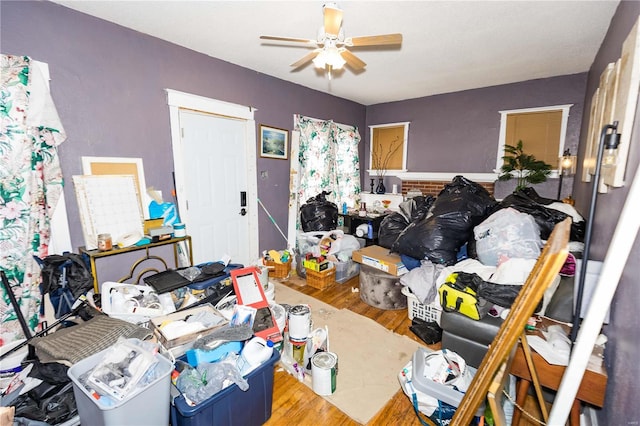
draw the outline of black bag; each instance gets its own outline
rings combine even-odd
[[[461,176],[455,176],[451,183],[445,186],[433,203],[427,216],[423,219],[412,222],[398,237],[391,248],[392,252],[398,253],[418,259],[427,259],[434,263],[452,265],[457,262],[457,252],[473,235],[473,228],[483,221],[498,203],[484,187]]]
[[[93,276],[89,265],[88,256],[79,254],[66,252],[62,255],[50,255],[42,259],[34,256],[41,268],[41,275],[42,279],[40,287],[42,295],[49,293],[52,304],[55,309],[55,317],[59,318],[63,315],[71,311],[71,307],[76,299],[93,288]]]
[[[304,232],[327,231],[337,229],[338,208],[335,203],[326,200],[326,195],[331,193],[324,191],[322,193],[308,199],[306,203],[300,209],[300,219],[302,228]]]

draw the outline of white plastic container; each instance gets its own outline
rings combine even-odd
[[[186,237],[187,233],[186,232],[186,228],[184,223],[176,223],[173,225],[174,231],[174,237]]]
[[[243,376],[245,376],[265,362],[270,359],[273,353],[273,347],[274,345],[272,341],[267,341],[261,337],[255,336],[247,342],[242,350],[237,362],[238,362],[238,368]]]

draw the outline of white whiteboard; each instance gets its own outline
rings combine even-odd
[[[124,236],[136,233],[143,236],[143,216],[139,202],[138,188],[134,176],[130,175],[86,175],[82,176],[73,176],[73,180],[79,209],[86,249],[92,250],[97,248],[97,235],[104,233],[110,233],[115,243]]]

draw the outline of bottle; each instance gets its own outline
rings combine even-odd
[[[360,217],[364,217],[367,215],[366,204],[365,202],[361,202],[360,205],[360,209],[358,213],[358,214]]]
[[[249,340],[244,346],[238,359],[238,368],[243,376],[245,376],[272,357],[274,343],[270,340],[266,340],[257,336]]]
[[[99,252],[100,251],[107,251],[112,250],[113,246],[112,242],[112,238],[110,234],[108,233],[98,234],[97,244]]]

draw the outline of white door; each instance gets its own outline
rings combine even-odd
[[[255,125],[253,120],[230,116],[227,111],[221,111],[225,115],[215,115],[216,111],[196,111],[177,107],[178,140],[174,142],[174,160],[176,187],[180,214],[193,243],[193,258],[195,264],[219,260],[228,255],[233,263],[250,264],[257,259],[257,186],[255,176]],[[174,122],[172,118],[172,131],[175,135]],[[229,104],[221,103],[223,107]]]

